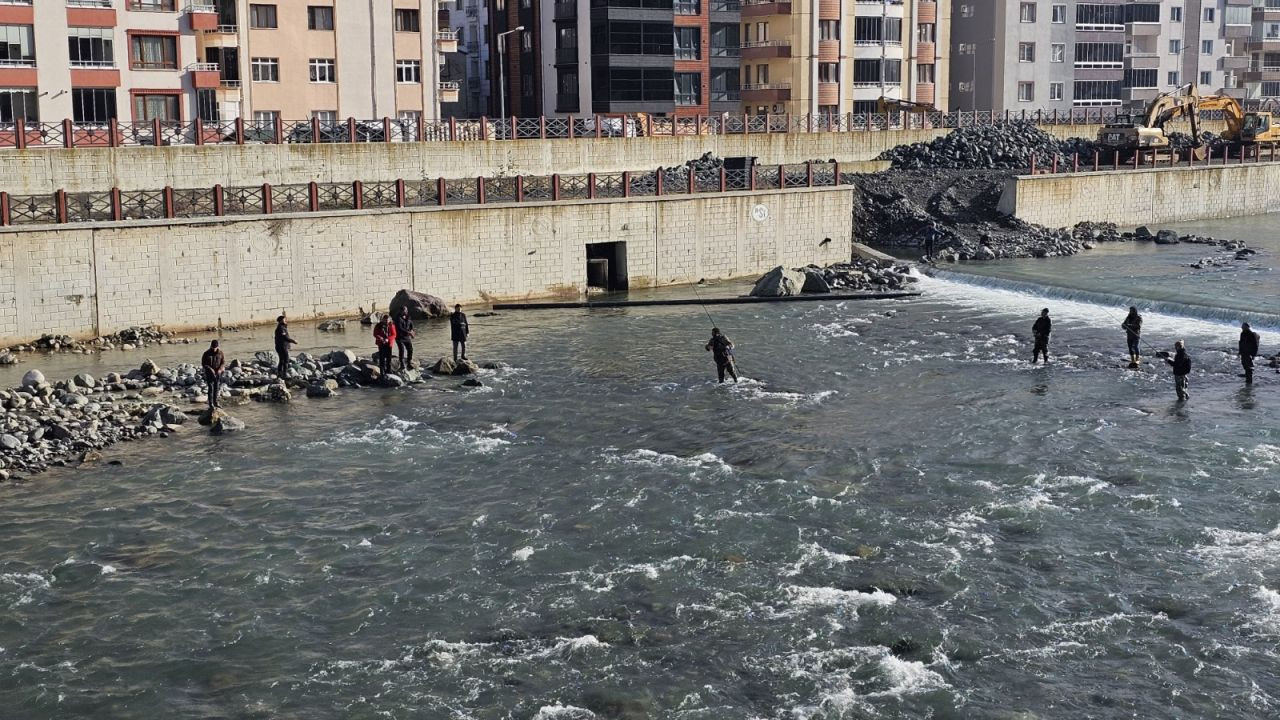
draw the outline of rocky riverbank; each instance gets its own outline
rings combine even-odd
[[[207,412],[207,392],[199,367],[190,363],[163,368],[148,359],[127,373],[108,373],[99,379],[83,373],[66,380],[50,381],[38,370],[27,371],[20,387],[0,391],[0,481],[26,478],[55,467],[102,461],[101,450],[117,443],[152,437],[166,437],[185,430],[193,420],[220,434],[241,430],[246,426],[230,413],[237,406],[252,402],[288,403],[301,398],[321,399],[335,397],[344,391],[368,388],[397,389],[456,379],[460,388],[476,388],[484,384],[475,376],[481,366],[468,360],[456,363],[447,358],[384,376],[373,361],[344,348],[321,355],[300,353],[293,357],[291,377],[284,383],[275,377],[276,355],[272,352],[259,352],[249,359],[231,359],[223,376],[224,386],[218,401],[223,410]],[[500,369],[502,363],[485,363],[486,369]]]
[[[755,297],[782,297],[806,294],[826,294],[844,292],[884,292],[901,291],[908,285],[918,281],[907,264],[894,264],[886,265],[870,260],[855,258],[849,262],[835,264],[825,267],[814,265],[791,269],[779,265],[758,279],[749,294]]]

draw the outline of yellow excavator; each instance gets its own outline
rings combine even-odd
[[[892,98],[881,96],[876,103],[876,114],[886,114],[892,112],[912,112],[919,113],[926,112],[933,113],[938,111],[932,104],[924,103]]]
[[[1199,138],[1198,113],[1203,100],[1193,83],[1159,95],[1148,104],[1141,122],[1118,122],[1105,125],[1098,133],[1097,144],[1101,149],[1118,152],[1127,157],[1140,153],[1153,155],[1169,148],[1170,140],[1164,128],[1166,123],[1178,117],[1186,116],[1191,119],[1193,137]]]
[[[1280,124],[1271,112],[1245,112],[1239,102],[1233,97],[1216,95],[1203,98],[1198,106],[1199,110],[1222,110],[1227,127],[1221,138],[1229,142],[1241,144],[1270,143],[1280,142]]]

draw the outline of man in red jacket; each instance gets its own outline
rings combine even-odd
[[[383,315],[374,328],[373,334],[377,348],[378,362],[381,373],[385,376],[391,373],[392,348],[396,339],[396,331],[395,324],[391,322],[388,315]]]

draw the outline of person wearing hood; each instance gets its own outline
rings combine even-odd
[[[289,346],[297,343],[289,334],[286,315],[282,313],[277,319],[277,325],[274,336],[275,350],[278,358],[277,375],[280,380],[284,380],[288,377],[290,360],[289,355]]]
[[[1175,353],[1171,359],[1166,354],[1164,359],[1172,368],[1177,396],[1179,402],[1189,400],[1188,380],[1192,365],[1183,341],[1179,340],[1175,344]]]
[[[734,362],[733,343],[717,328],[713,328],[711,339],[706,345],[706,350],[712,352],[717,367],[719,382],[724,384],[726,373],[737,383],[739,379]]]
[[[1136,307],[1130,306],[1128,314],[1121,326],[1126,332],[1127,347],[1130,358],[1130,367],[1137,367],[1140,359],[1140,351],[1141,335],[1143,319]]]
[[[1258,333],[1251,330],[1250,323],[1242,323],[1238,346],[1240,361],[1244,370],[1246,384],[1252,384],[1255,358],[1260,352],[1260,337]]]
[[[1032,329],[1034,338],[1033,357],[1033,365],[1037,362],[1042,354],[1046,365],[1048,362],[1048,344],[1052,328],[1052,324],[1049,315],[1049,309],[1046,308],[1041,310],[1041,315],[1035,322]]]

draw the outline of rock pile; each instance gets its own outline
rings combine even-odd
[[[1094,147],[1092,141],[1078,138],[1062,141],[1045,132],[1031,122],[1013,122],[1005,124],[955,129],[948,134],[927,142],[898,146],[885,151],[876,159],[892,161],[894,169],[1024,169],[1029,167],[1033,155],[1040,166],[1048,166],[1056,156],[1060,163],[1070,162],[1069,158],[1076,152],[1091,157]]]
[[[99,450],[116,443],[147,437],[167,437],[181,431],[193,411],[182,410],[183,403],[202,409],[197,420],[218,435],[244,430],[245,424],[224,410],[206,411],[207,395],[200,368],[190,363],[164,368],[149,360],[127,374],[109,373],[99,379],[83,373],[64,381],[49,382],[40,370],[27,371],[19,388],[0,391],[0,480],[33,475],[53,467],[100,460]],[[287,403],[297,398],[299,389],[308,398],[328,398],[337,395],[340,388],[393,387],[424,384],[429,378],[416,366],[384,377],[373,358],[363,358],[344,348],[319,356],[301,352],[293,359],[292,372],[287,384],[274,377],[275,353],[257,353],[253,359],[233,359],[224,373],[220,405],[233,406],[253,401]],[[466,377],[461,386],[469,388],[482,385],[475,375],[479,369],[475,363],[444,358],[434,364],[437,374]],[[496,369],[501,363],[487,363]]]
[[[757,297],[783,297],[804,294],[827,294],[841,291],[858,292],[886,292],[903,290],[906,285],[917,281],[907,265],[884,266],[872,261],[856,258],[850,262],[834,264],[826,267],[811,265],[790,270],[779,266],[769,271],[757,281],[749,295]]]
[[[31,343],[16,345],[0,351],[0,365],[18,362],[15,353],[38,351],[65,351],[77,353],[84,353],[117,349],[130,350],[156,344],[182,343],[187,344],[191,340],[174,338],[172,334],[164,332],[152,327],[131,327],[112,334],[85,341],[76,340],[66,335],[46,334]]]

